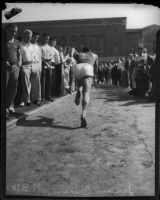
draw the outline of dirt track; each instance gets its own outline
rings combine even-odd
[[[151,103],[146,100],[136,100],[129,96],[126,89],[122,88],[109,87],[103,85],[92,88],[91,101],[88,110],[88,129],[79,129],[80,123],[81,107],[75,106],[74,101],[75,95],[65,97],[50,105],[45,110],[35,114],[23,120],[19,120],[15,126],[7,130],[6,186],[7,190],[7,194],[40,195],[51,196],[129,196],[154,195],[155,149],[155,108],[154,103]]]

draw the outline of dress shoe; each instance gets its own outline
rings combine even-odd
[[[47,100],[53,102],[53,98],[50,97],[45,100]]]
[[[24,102],[21,102],[20,105],[20,107],[24,107],[25,106]]]
[[[9,113],[13,114],[14,112],[15,114],[15,110],[13,105],[9,107]]]
[[[39,107],[41,104],[41,102],[39,101],[33,101],[33,104],[37,104]]]
[[[29,102],[28,102],[24,105],[29,106],[32,104]]]
[[[36,104],[38,103],[38,101],[34,101],[31,103]]]

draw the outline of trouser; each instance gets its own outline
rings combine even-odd
[[[56,68],[52,69],[52,85],[51,92],[51,96],[54,97],[56,96],[56,69],[54,69]]]
[[[136,82],[137,96],[144,97],[146,90],[145,79],[146,77],[144,72],[142,71],[137,71],[136,74],[136,79],[135,80]]]
[[[32,75],[33,73],[34,79],[32,81],[31,94],[31,98],[33,102],[36,101],[41,101],[41,83],[40,79],[41,77],[41,73],[40,69],[39,69],[32,71]]]
[[[69,79],[70,69],[69,68],[65,68],[64,71],[64,86],[67,90],[69,87],[69,83],[70,77]]]
[[[60,96],[64,96],[65,91],[64,88],[64,65],[62,63],[61,68],[61,91]]]
[[[14,103],[15,105],[19,105],[22,101],[22,84],[21,75],[21,71],[20,71],[18,79],[17,92],[17,93],[14,99]]]
[[[98,81],[96,82],[100,83],[98,82],[103,82],[103,75],[102,71],[98,71]]]
[[[132,75],[133,77],[132,73],[133,75],[133,70],[129,70],[128,73],[129,71],[129,75],[130,85],[129,85],[131,89],[135,88],[133,86],[133,82]]]
[[[126,72],[127,71],[123,70],[121,72],[121,76],[120,83],[121,81],[121,86],[125,87],[126,85]]]
[[[63,68],[62,64],[60,64],[56,66],[56,96],[58,97],[63,96],[64,92],[64,82],[62,74],[63,75],[62,73],[63,71],[62,70],[62,66]]]
[[[6,75],[6,95],[7,93],[6,98],[6,107],[8,108],[12,105],[17,92],[18,79],[19,75],[19,67],[17,65],[13,65],[12,64],[11,69],[7,68]]]
[[[22,98],[24,103],[30,103],[31,101],[31,90],[33,87],[33,91],[32,94],[35,93],[36,93],[38,92],[34,90],[38,90],[37,85],[40,83],[37,83],[38,78],[39,74],[37,72],[33,71],[32,70],[32,66],[31,64],[29,65],[23,65],[22,67],[21,74],[22,90]],[[34,98],[38,98],[39,97],[35,97],[36,95],[34,94]],[[39,100],[37,99],[32,99],[35,100]]]
[[[131,77],[132,85],[133,89],[136,88],[136,84],[135,80],[136,74],[136,69],[134,68],[132,72]]]
[[[109,69],[108,76],[108,82],[111,86],[112,82],[111,75],[111,71]]]
[[[69,77],[70,75],[69,83],[71,90],[71,91],[75,91],[75,79],[73,74],[73,70],[71,68],[70,72]]]
[[[50,68],[45,68],[45,66],[42,62],[42,66],[41,79],[41,97],[47,99],[51,97],[52,81],[52,69]]]
[[[108,85],[108,71],[105,71],[105,80]]]
[[[130,70],[125,70],[126,76],[126,86],[131,88],[130,76],[129,71]]]
[[[150,87],[150,85],[149,74],[146,73],[144,78],[145,80],[145,90],[148,91]]]

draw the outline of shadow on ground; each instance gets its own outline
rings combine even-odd
[[[150,105],[150,106],[154,104],[154,102],[152,102],[146,97],[142,99],[134,97],[134,96],[129,95],[129,90],[126,88],[119,88],[115,86],[111,86],[103,85],[99,84],[101,85],[96,85],[97,90],[98,88],[102,90],[99,93],[99,97],[92,98],[95,99],[104,99],[104,103],[115,101],[121,102],[126,101],[124,102],[129,101],[119,106],[129,106],[137,104],[150,104],[145,107],[148,107]],[[94,93],[93,91],[93,95],[94,97]]]
[[[15,119],[19,119],[25,117],[27,112],[29,112],[35,110],[40,106],[38,105],[32,104],[29,106],[23,106],[23,107],[15,105],[15,113],[14,113],[9,114],[9,116],[7,120],[7,122],[9,122]],[[50,101],[45,100],[41,102],[41,106],[43,106],[43,105],[48,103]]]
[[[9,122],[15,119],[19,119],[23,118],[27,116],[24,112],[14,112],[16,113],[11,114],[13,113],[10,114],[7,120],[7,122]]]
[[[74,130],[82,128],[80,127],[73,127],[69,126],[57,125],[62,122],[57,122],[55,123],[53,118],[49,118],[42,116],[38,116],[39,119],[28,120],[27,117],[22,118],[24,119],[19,119],[16,123],[17,126],[30,127],[47,127],[61,129],[70,130]]]

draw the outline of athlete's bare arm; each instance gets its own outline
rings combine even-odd
[[[79,54],[79,53],[76,49],[72,47],[71,49],[71,53],[70,51],[71,55],[70,55],[73,59],[74,56],[78,56]]]

